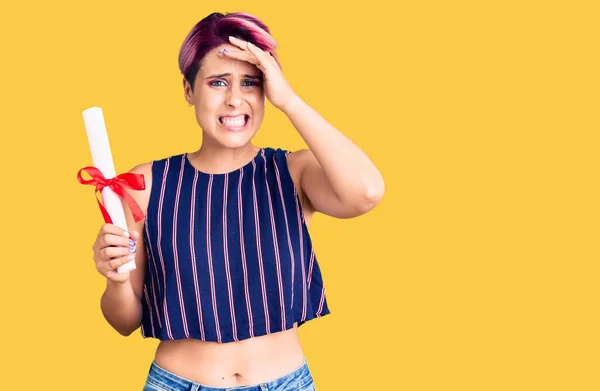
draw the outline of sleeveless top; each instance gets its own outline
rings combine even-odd
[[[192,166],[185,153],[153,161],[151,190],[144,226],[145,244],[148,256],[142,301],[143,312],[141,330],[142,338],[156,338],[160,340],[191,338],[222,343],[236,341],[290,329],[297,322],[299,326],[311,319],[329,314],[323,281],[307,228],[298,195],[288,169],[286,156],[291,152],[280,149],[262,148],[252,161],[237,170],[224,174],[203,173]]]

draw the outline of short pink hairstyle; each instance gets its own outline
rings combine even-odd
[[[193,90],[195,79],[203,58],[208,52],[221,45],[229,42],[228,36],[233,36],[252,43],[273,56],[279,66],[281,66],[275,52],[277,45],[268,28],[261,20],[249,14],[240,12],[223,14],[215,12],[209,15],[197,23],[188,34],[180,48],[179,59],[179,66],[181,73],[190,84]]]

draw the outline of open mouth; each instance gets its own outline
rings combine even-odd
[[[239,115],[237,116],[222,116],[218,119],[220,124],[228,128],[242,128],[247,124],[249,119],[249,115]]]

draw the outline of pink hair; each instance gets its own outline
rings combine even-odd
[[[256,17],[246,13],[237,12],[224,14],[218,13],[212,13],[196,24],[188,34],[181,47],[179,55],[179,67],[182,74],[193,88],[196,75],[201,65],[201,61],[208,52],[221,45],[229,42],[228,36],[233,36],[252,43],[273,56],[279,66],[281,66],[275,52],[276,42],[271,35],[268,27]]]

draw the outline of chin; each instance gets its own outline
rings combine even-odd
[[[212,141],[221,146],[225,148],[232,149],[236,149],[241,148],[248,145],[252,140],[256,132],[254,129],[249,129],[245,131],[241,132],[228,132],[218,128],[210,132],[204,134],[204,137],[210,137]]]

